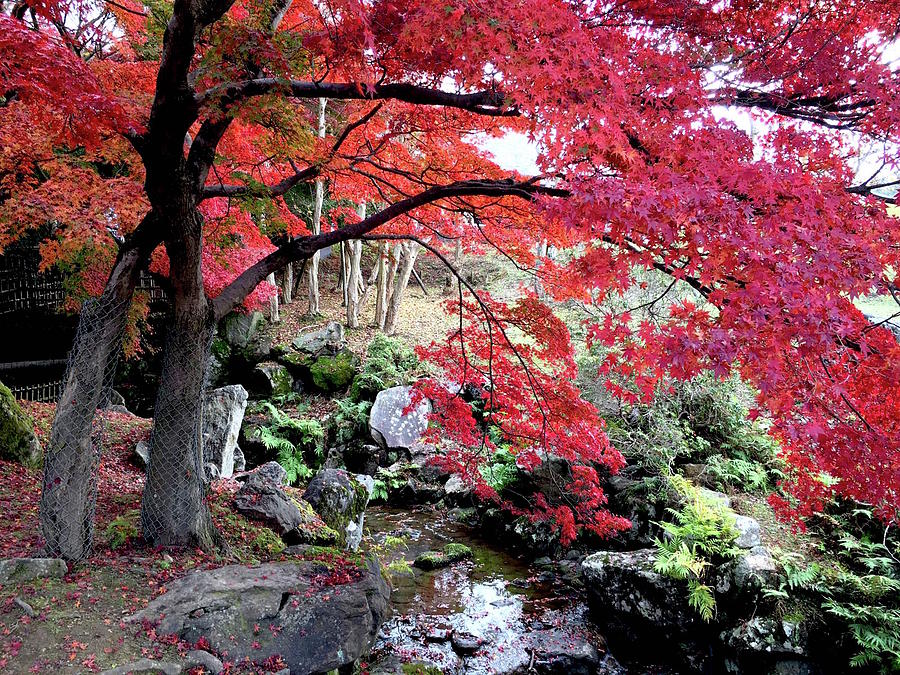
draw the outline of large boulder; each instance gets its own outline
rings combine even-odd
[[[404,412],[411,403],[411,386],[397,386],[379,392],[371,409],[369,419],[370,432],[374,440],[383,448],[408,450],[420,442],[427,428],[428,416],[431,412],[431,402],[424,398],[416,407],[408,412]]]
[[[191,644],[205,638],[213,652],[227,653],[230,661],[239,662],[246,658],[258,663],[280,655],[292,673],[321,673],[349,665],[369,650],[375,639],[388,607],[389,589],[376,560],[370,559],[360,566],[343,561],[336,566],[317,561],[269,563],[254,567],[235,565],[204,571],[196,571],[169,584],[167,592],[154,600],[143,610],[129,617],[128,621],[158,624],[156,633],[175,636]],[[340,577],[340,583],[322,583],[322,579]]]
[[[261,312],[253,312],[245,314],[236,312],[231,314],[225,319],[224,334],[225,340],[230,346],[242,349],[247,347],[255,337],[258,331],[260,326],[265,320]]]
[[[346,345],[343,326],[337,322],[330,322],[323,328],[313,331],[300,334],[292,342],[294,348],[301,352],[315,356],[334,355],[341,351]]]
[[[0,459],[14,461],[33,468],[39,466],[42,461],[42,450],[39,442],[35,436],[33,422],[18,404],[9,388],[0,383]]]
[[[335,543],[338,537],[336,532],[325,524],[307,501],[295,499],[288,495],[283,488],[286,472],[277,462],[270,462],[242,477],[243,485],[235,496],[234,505],[236,510],[250,518],[261,521],[278,533],[288,545],[305,544],[327,545]]]
[[[583,560],[580,571],[585,586],[601,611],[614,613],[617,619],[623,619],[640,629],[667,634],[673,629],[686,630],[699,624],[699,615],[688,606],[685,582],[655,572],[656,548],[647,548],[624,552],[606,551],[593,554]]]
[[[286,367],[276,362],[264,362],[256,365],[253,369],[247,382],[249,393],[257,398],[266,398],[288,394],[293,391],[294,381],[290,373]]]
[[[0,560],[0,584],[13,583],[22,583],[40,578],[61,578],[67,573],[67,566],[64,560],[56,558],[13,558]]]
[[[226,478],[233,476],[235,461],[235,453],[237,446],[239,433],[247,403],[248,392],[241,385],[231,385],[207,392],[204,400],[203,423],[203,445],[204,463],[213,465],[217,468],[219,477]]]
[[[362,538],[365,509],[369,499],[369,491],[365,485],[348,472],[338,469],[323,469],[311,480],[304,495],[304,499],[309,502],[325,523],[338,533],[338,541],[349,549],[356,550]]]
[[[309,365],[309,376],[313,385],[320,390],[327,393],[332,393],[346,390],[354,379],[358,362],[358,357],[348,349],[343,349],[333,355],[324,355],[316,357]]]

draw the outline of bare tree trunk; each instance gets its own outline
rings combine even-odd
[[[190,208],[184,225],[176,240],[166,242],[170,263],[170,275],[174,291],[174,316],[167,341],[155,410],[149,462],[141,516],[144,538],[156,546],[197,546],[208,550],[216,544],[217,537],[205,501],[205,482],[203,472],[201,431],[203,406],[202,399],[204,375],[215,325],[212,308],[203,288],[200,254],[202,219],[196,209]]]
[[[276,290],[270,300],[270,321],[273,323],[280,321],[279,306],[278,289],[275,278],[275,274],[273,273],[267,276],[267,281]]]
[[[40,521],[46,555],[76,561],[87,557],[92,550],[97,479],[96,473],[101,449],[92,438],[93,423],[97,408],[104,403],[112,383],[128,311],[141,268],[152,250],[153,242],[146,240],[140,244],[123,247],[101,297],[84,305],[80,318],[78,329],[70,356],[63,390],[57,405],[51,431],[50,443],[45,452],[43,484],[40,507]],[[142,227],[155,216],[148,214],[142,223]]]
[[[362,240],[352,240],[347,242],[348,256],[348,274],[346,278],[347,312],[347,325],[352,328],[359,327],[359,307],[361,276],[360,266],[361,262]],[[361,220],[366,218],[366,206],[364,202],[358,205],[357,214]]]
[[[396,323],[404,293],[408,284],[415,260],[419,250],[419,246],[417,242],[410,241],[405,243],[404,248],[404,257],[402,266],[398,275],[397,275],[389,306],[388,307],[384,325],[384,332],[389,335],[394,334],[396,327]]]
[[[395,242],[392,247],[389,242],[385,242],[385,253],[389,258],[383,262],[383,273],[379,275],[378,302],[376,306],[376,324],[379,329],[384,329],[388,305],[390,304],[394,286],[394,281],[400,261],[402,242]]]
[[[290,263],[284,267],[282,281],[282,292],[283,302],[285,306],[292,304],[293,287],[294,283],[293,263]]]
[[[314,316],[319,314],[319,287],[318,270],[320,258],[318,250],[309,260],[308,271],[308,286],[309,300],[307,314]],[[315,182],[315,194],[314,209],[311,226],[313,235],[321,234],[321,219],[324,197],[324,181],[320,179]],[[325,117],[327,99],[319,99],[318,137],[323,138],[326,130]]]

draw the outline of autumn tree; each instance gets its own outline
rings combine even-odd
[[[169,273],[174,307],[156,409],[142,519],[145,538],[160,545],[214,544],[203,496],[199,431],[202,373],[215,323],[243,304],[267,276],[334,244],[355,240],[425,251],[452,265],[443,248],[458,239],[468,251],[494,250],[538,276],[547,301],[574,300],[592,305],[628,286],[634,268],[653,268],[694,289],[699,302],[673,302],[664,322],[635,324],[628,315],[597,317],[588,335],[611,348],[600,374],[626,372],[639,386],[621,397],[649,394],[665,374],[684,379],[706,368],[723,375],[736,370],[756,384],[790,460],[791,511],[803,513],[833,492],[869,502],[886,521],[897,520],[900,349],[889,332],[868,323],[850,303],[863,294],[892,291],[899,260],[895,222],[884,213],[900,127],[900,87],[888,53],[900,27],[896,2],[755,1],[494,2],[396,0],[331,2],[201,0],[31,3],[20,0],[7,9],[1,32],[3,243],[21,228],[53,220],[59,233],[47,256],[92,242],[107,281],[83,312],[72,368],[59,403],[46,458],[42,521],[50,552],[77,560],[90,547],[91,424],[141,270],[151,263]],[[571,461],[573,479],[563,504],[533,495],[531,516],[552,520],[569,542],[581,526],[605,535],[628,524],[606,512],[597,470],[618,470],[623,458],[608,442],[596,411],[579,397],[569,332],[543,300],[526,291],[510,306],[470,287],[459,276],[459,330],[424,353],[453,381],[484,392],[479,420],[453,387],[425,384],[446,437],[457,441],[444,462],[493,499],[476,468],[491,448],[485,425],[501,432],[523,468],[533,468],[551,453]],[[313,233],[285,206],[284,195],[297,185],[325,180],[333,194],[367,207],[365,218],[348,206],[335,224]],[[536,176],[501,170],[478,139],[520,133],[538,149]],[[860,149],[880,149],[870,177],[853,175]],[[535,248],[543,243],[573,254],[536,265]],[[321,99],[343,124],[319,135]],[[747,119],[765,131],[750,136]]]

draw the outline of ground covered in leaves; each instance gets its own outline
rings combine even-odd
[[[140,500],[145,473],[130,462],[134,445],[149,436],[151,420],[130,415],[108,412],[103,414],[102,436],[104,444],[99,474],[95,551],[90,559],[72,567],[64,578],[0,585],[0,672],[23,673],[91,673],[142,658],[176,661],[192,648],[202,648],[157,635],[152,626],[125,623],[125,618],[165,591],[168,583],[192,570],[284,559],[282,541],[270,530],[243,517],[230,506],[238,485],[234,480],[216,481],[208,499],[213,518],[225,538],[226,549],[211,554],[196,550],[157,550],[145,546],[138,536]],[[0,536],[0,558],[41,556],[41,544],[38,516],[42,471],[26,469],[17,464],[0,461],[0,512],[5,514]],[[46,442],[54,405],[24,402],[25,409],[33,418],[42,443]],[[227,672],[275,672],[282,666],[277,663],[226,663]],[[358,564],[326,548],[315,555],[336,570]]]

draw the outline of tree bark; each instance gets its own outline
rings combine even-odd
[[[347,326],[356,329],[359,325],[359,314],[361,275],[360,269],[362,248],[362,241],[357,239],[347,242],[348,258],[348,273],[346,278],[347,316]],[[364,202],[358,205],[357,213],[361,221],[366,218],[366,206]]]
[[[293,300],[293,285],[294,283],[293,262],[285,266],[282,279],[282,290],[283,302],[286,306],[291,304]]]
[[[275,274],[273,273],[267,277],[267,281],[275,290],[274,294],[270,300],[269,304],[270,306],[270,320],[272,323],[276,323],[280,321],[279,306],[278,289],[275,278]]]
[[[101,449],[92,438],[93,422],[98,406],[104,403],[111,387],[130,304],[140,272],[157,242],[147,234],[155,228],[155,215],[149,212],[130,241],[123,246],[100,298],[84,305],[69,361],[63,390],[58,402],[52,426],[50,442],[44,455],[44,473],[40,507],[40,521],[46,555],[76,561],[89,556],[93,545],[94,511],[97,483],[96,471]]]
[[[317,250],[309,260],[308,271],[308,288],[309,298],[307,314],[311,316],[319,315],[319,286],[318,271],[320,256]],[[320,179],[315,182],[315,191],[314,210],[311,225],[312,234],[317,235],[321,233],[321,218],[324,199],[324,181]],[[322,98],[319,100],[318,137],[324,138],[326,129],[325,118],[327,99]]]
[[[385,253],[390,256],[384,263],[384,273],[379,275],[379,281],[378,298],[380,306],[376,305],[376,324],[379,329],[384,329],[388,307],[391,301],[393,292],[394,284],[402,253],[402,242],[396,242],[392,247],[386,241],[385,246]]]
[[[175,219],[166,247],[170,260],[170,273],[174,294],[174,315],[166,346],[158,395],[155,407],[147,481],[143,495],[141,516],[144,538],[156,546],[197,546],[209,551],[218,541],[205,501],[202,443],[203,382],[215,324],[212,307],[204,292],[201,265],[201,240],[202,218],[191,203]]]
[[[391,296],[391,300],[388,306],[384,324],[384,332],[389,335],[393,335],[396,330],[396,323],[404,293],[407,287],[412,270],[419,248],[418,242],[410,241],[403,244],[403,262],[400,272],[397,276]]]

